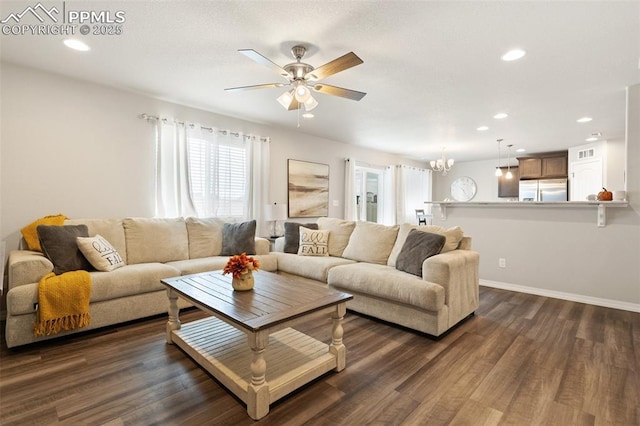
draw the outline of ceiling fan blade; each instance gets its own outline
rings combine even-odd
[[[342,71],[360,64],[364,62],[354,52],[350,52],[323,65],[307,73],[304,77],[305,79],[318,80],[325,78]]]
[[[324,84],[317,84],[312,87],[314,91],[325,94],[342,97],[358,101],[362,99],[366,94],[365,92],[361,92],[330,85]]]
[[[238,52],[244,55],[258,63],[263,65],[271,69],[283,77],[289,79],[294,77],[281,67],[270,60],[256,51],[252,49],[239,49]]]
[[[264,84],[245,86],[229,88],[223,89],[226,91],[236,91],[249,90],[256,89],[271,88],[282,87],[288,85],[287,83],[271,83],[269,84]]]

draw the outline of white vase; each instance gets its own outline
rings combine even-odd
[[[239,291],[245,291],[252,290],[254,286],[254,278],[252,272],[253,271],[249,271],[245,274],[241,274],[240,277],[232,279],[232,285],[234,290]]]

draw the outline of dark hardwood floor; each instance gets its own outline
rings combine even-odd
[[[178,425],[286,425],[372,425],[450,425],[640,425],[640,314],[481,287],[481,305],[476,314],[440,340],[349,312],[345,321],[345,342],[348,350],[346,370],[326,375],[273,405],[268,416],[256,423],[248,417],[244,406],[179,349],[164,343],[164,316],[8,351],[3,339],[0,351],[0,424],[5,425]],[[298,328],[326,341],[330,340],[329,321],[315,317]],[[199,318],[202,314],[195,309],[180,315],[183,321]]]

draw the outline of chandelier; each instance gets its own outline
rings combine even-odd
[[[454,163],[454,159],[450,158],[451,159],[446,159],[445,153],[445,149],[443,146],[442,151],[441,158],[437,160],[431,160],[430,163],[432,169],[437,172],[441,172],[444,177],[447,173],[452,167]]]

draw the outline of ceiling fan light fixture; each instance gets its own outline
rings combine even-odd
[[[293,88],[292,90],[285,92],[277,98],[277,101],[286,109],[288,109],[292,102],[294,98],[293,92]]]
[[[294,95],[297,101],[301,103],[305,103],[311,96],[311,93],[309,89],[304,81],[297,81],[295,85],[294,90],[295,90]]]
[[[307,112],[311,111],[317,107],[318,106],[318,102],[312,97],[314,96],[309,95],[308,99],[303,103]]]

